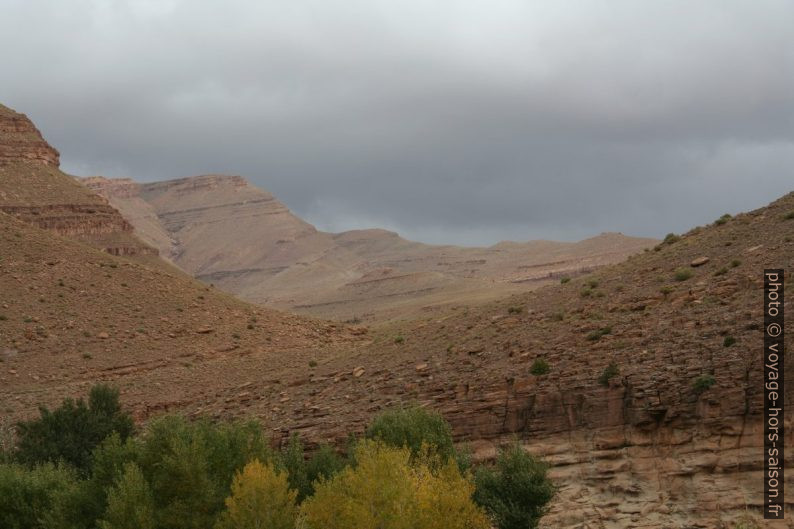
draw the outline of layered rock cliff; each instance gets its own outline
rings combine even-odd
[[[63,236],[76,238],[116,255],[143,256],[156,254],[156,250],[144,244],[133,235],[133,227],[103,198],[87,190],[68,175],[59,170],[59,153],[46,142],[38,130],[27,117],[0,105],[0,210],[41,228],[53,231]]]

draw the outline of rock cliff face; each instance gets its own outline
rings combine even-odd
[[[63,236],[76,238],[115,255],[138,256],[156,255],[156,250],[142,243],[133,234],[133,227],[103,198],[87,190],[72,178],[59,170],[59,156],[57,151],[50,147],[27,117],[0,105],[0,210],[41,228],[53,231]]]
[[[54,167],[59,167],[59,153],[45,141],[38,130],[24,114],[19,114],[0,104],[0,165],[12,163],[30,161]]]
[[[395,233],[380,229],[358,230],[336,234],[321,232],[299,218],[268,192],[257,188],[239,176],[207,175],[169,181],[137,185],[127,180],[86,179],[87,186],[106,197],[136,228],[137,235],[160,250],[160,254],[198,278],[250,301],[304,313],[345,320],[354,318],[376,320],[418,315],[433,307],[462,302],[478,303],[516,292],[525,292],[565,275],[578,275],[622,258],[656,242],[609,233],[577,243],[538,241],[523,243],[501,243],[488,248],[469,248],[427,245],[406,240]]]

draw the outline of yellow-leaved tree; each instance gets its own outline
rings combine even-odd
[[[442,464],[427,457],[418,457],[412,462],[410,449],[389,447],[379,441],[361,441],[355,452],[356,465],[345,469],[329,480],[321,481],[316,485],[315,494],[302,504],[298,527],[302,529],[453,529],[488,529],[490,525],[484,512],[472,501],[473,485],[468,477],[462,475],[452,460]]]
[[[265,465],[255,459],[247,464],[233,479],[230,496],[225,500],[226,509],[221,515],[216,525],[216,529],[294,529],[297,512],[297,508],[295,503],[297,492],[290,490],[286,472],[278,472],[271,464]]]

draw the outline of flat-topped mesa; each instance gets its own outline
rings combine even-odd
[[[45,141],[40,132],[26,115],[18,113],[0,104],[0,165],[22,162],[32,162],[54,167],[59,167],[59,152]]]

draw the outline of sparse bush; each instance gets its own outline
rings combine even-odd
[[[693,383],[693,388],[695,392],[699,394],[704,392],[713,386],[716,382],[715,378],[709,374],[704,374],[697,377]]]
[[[587,336],[587,339],[591,341],[597,341],[602,337],[606,335],[611,334],[612,330],[610,325],[590,332]]]
[[[618,375],[619,375],[619,369],[615,363],[611,362],[602,372],[598,379],[599,384],[603,386],[609,386],[609,380]]]
[[[535,376],[540,376],[548,374],[550,371],[550,366],[546,360],[542,358],[537,358],[533,363],[530,369],[530,373]]]
[[[286,473],[280,472],[271,465],[264,465],[255,459],[246,465],[241,472],[235,475],[231,488],[231,494],[225,501],[226,509],[221,515],[215,526],[216,529],[294,529],[297,515],[296,499],[297,491],[290,490]]]
[[[736,343],[736,339],[732,336],[726,336],[723,341],[723,346],[727,348],[728,347],[730,347]]]
[[[724,275],[728,273],[728,268],[726,267],[722,267],[720,268],[714,272],[714,276],[720,276]]]
[[[563,310],[559,310],[554,312],[551,314],[551,319],[555,321],[563,321],[565,317],[565,313]]]
[[[546,506],[556,492],[554,486],[547,476],[547,465],[526,452],[517,442],[501,450],[494,468],[481,467],[476,474],[476,490],[474,496],[475,502],[484,507],[499,529],[527,529],[536,528],[540,519],[546,512]]]
[[[659,291],[666,297],[674,291],[674,288],[670,286],[662,286],[664,287],[660,287]]]
[[[511,314],[519,314],[523,312],[523,307],[519,306],[508,307],[508,313]]]
[[[402,408],[397,408],[383,412],[376,417],[366,431],[366,438],[381,441],[387,445],[399,448],[407,447],[410,451],[412,457],[417,457],[421,452],[423,445],[430,447],[445,461],[450,458],[454,458],[456,454],[454,448],[451,427],[438,412],[432,411],[416,406]]]
[[[730,266],[733,268],[735,268],[741,265],[741,261],[737,259],[735,259],[731,261]]]
[[[90,391],[88,405],[82,400],[65,399],[60,407],[52,411],[44,407],[40,407],[40,419],[18,423],[19,439],[17,457],[20,461],[31,464],[63,460],[73,465],[82,473],[88,472],[91,458],[91,451],[113,432],[117,432],[123,440],[133,433],[133,422],[128,413],[122,412],[119,402],[119,391],[106,385],[95,385]]]
[[[569,282],[570,282],[571,278],[569,277],[563,277],[560,279],[560,283],[562,284],[565,284]]]
[[[694,273],[688,268],[679,268],[675,270],[675,271],[673,276],[675,280],[680,282],[685,281],[693,277]]]
[[[396,344],[400,344],[404,342],[404,337],[400,335],[399,335],[394,338],[394,343]]]
[[[308,364],[310,368],[314,368],[317,367],[318,364],[317,361],[312,359],[313,360],[310,360]]]
[[[790,220],[794,219],[794,210],[791,211],[784,215],[784,219],[786,220]]]
[[[663,244],[672,244],[679,241],[681,237],[673,233],[668,233],[663,240]]]
[[[596,279],[589,279],[586,283],[589,288],[594,289],[598,287],[599,285],[599,281]]]
[[[733,218],[730,214],[724,214],[713,223],[718,226],[726,224],[726,223]]]

